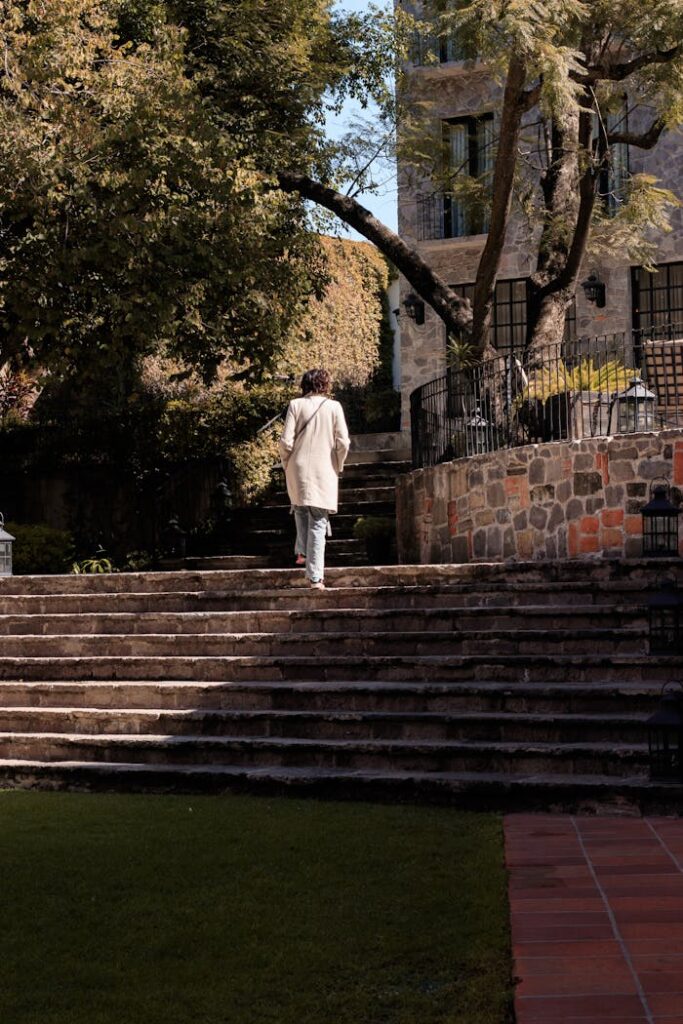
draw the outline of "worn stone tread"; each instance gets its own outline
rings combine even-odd
[[[636,815],[683,805],[683,786],[655,783],[639,776],[555,775],[548,773],[530,773],[513,776],[498,772],[421,772],[283,767],[278,766],[224,765],[201,766],[180,764],[159,765],[73,761],[56,764],[30,760],[0,759],[0,783],[17,788],[64,788],[76,790],[119,790],[188,793],[246,791],[258,793],[332,797],[339,799],[401,800],[445,804],[479,810],[537,810],[550,808],[572,812]]]

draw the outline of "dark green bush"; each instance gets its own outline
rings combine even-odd
[[[16,575],[28,575],[61,574],[69,571],[74,557],[73,538],[69,532],[52,527],[46,524],[32,524],[6,523],[6,530],[16,538],[13,547],[13,570]]]

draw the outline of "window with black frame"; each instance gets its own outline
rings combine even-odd
[[[444,141],[450,175],[451,189],[444,194],[444,237],[451,238],[486,233],[488,229],[488,213],[483,204],[474,198],[465,199],[457,190],[458,179],[468,178],[481,183],[486,194],[490,191],[494,160],[494,125],[493,114],[488,113],[475,117],[462,117],[450,119],[443,126]]]
[[[640,268],[632,268],[633,327],[637,330],[647,330],[667,328],[671,325],[683,325],[683,262],[675,262],[658,266],[654,272]]]
[[[491,341],[498,351],[504,353],[521,353],[525,348],[527,331],[527,278],[499,280],[496,285],[492,322]],[[567,313],[564,340],[573,342],[576,338],[576,306],[573,300]],[[474,283],[451,286],[458,294],[473,301],[474,295]]]

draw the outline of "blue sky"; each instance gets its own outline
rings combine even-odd
[[[382,188],[381,194],[375,195],[367,195],[360,197],[360,201],[372,211],[374,215],[393,230],[397,230],[397,199],[396,182],[394,178]],[[328,130],[333,137],[343,134],[348,121],[353,115],[354,109],[351,104],[347,104],[342,114],[328,119]],[[338,0],[337,9],[352,12],[362,12],[368,10],[369,4],[364,0]],[[361,238],[354,232],[345,233],[345,237]],[[344,231],[340,225],[340,234]]]

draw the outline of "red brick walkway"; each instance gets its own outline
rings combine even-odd
[[[518,1024],[683,1024],[683,820],[597,818],[545,815],[510,815],[505,822],[507,863],[510,873],[511,916],[516,976],[519,980],[515,1002]]]

